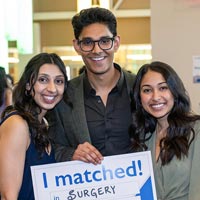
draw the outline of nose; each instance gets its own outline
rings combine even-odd
[[[158,100],[159,100],[161,96],[160,97],[160,92],[158,90],[154,90],[153,93],[153,97],[152,95],[153,100],[157,101]]]
[[[48,91],[54,93],[52,92],[56,92],[56,86],[54,82],[55,81],[49,81],[48,86],[47,84],[47,89]]]
[[[94,47],[92,51],[94,53],[101,52],[102,50],[99,46],[98,41],[95,41],[94,43]]]

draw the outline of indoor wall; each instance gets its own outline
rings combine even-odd
[[[180,76],[183,81],[188,92],[190,96],[192,105],[192,109],[196,112],[200,113],[200,83],[194,83],[193,76],[194,69],[193,56],[200,56],[200,28],[199,24],[200,14],[200,1],[194,0],[161,0],[159,1],[155,0],[151,0],[151,36],[152,52],[153,60],[160,60],[166,62],[172,66]],[[200,70],[200,62],[199,64],[199,72]]]

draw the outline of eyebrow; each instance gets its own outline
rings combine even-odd
[[[145,84],[141,86],[141,88],[146,86],[150,87],[152,85],[146,84]],[[158,85],[167,84],[167,82],[160,82],[162,83],[158,83]]]
[[[51,76],[49,74],[43,73],[39,73],[38,76]],[[58,74],[60,75],[56,75],[55,77],[64,77],[64,75],[62,74]]]
[[[88,40],[97,41],[95,40],[94,40],[90,37],[82,37],[84,38],[80,39],[80,41],[84,40]],[[106,38],[112,38],[114,36],[107,36],[109,35],[100,37],[101,38],[97,40],[100,40]]]

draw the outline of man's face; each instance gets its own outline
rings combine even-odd
[[[94,48],[90,51],[86,52],[81,49],[80,45],[77,40],[74,40],[74,47],[78,54],[82,56],[83,62],[84,62],[89,73],[98,74],[103,74],[107,72],[112,66],[113,68],[114,53],[118,50],[120,42],[120,40],[119,36],[115,36],[114,38],[112,47],[108,50],[103,50],[99,47],[98,42],[95,42],[95,44]],[[83,29],[79,37],[79,41],[88,40],[95,41],[99,40],[103,38],[113,38],[112,34],[106,25],[99,23],[94,23],[83,28]]]

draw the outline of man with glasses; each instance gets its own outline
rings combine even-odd
[[[120,38],[117,34],[117,23],[116,18],[113,13],[106,9],[97,7],[83,10],[72,18],[72,23],[75,38],[73,44],[76,51],[82,58],[85,65],[84,70],[80,75],[69,82],[67,90],[67,94],[73,105],[71,107],[63,101],[54,109],[49,117],[50,123],[50,134],[55,144],[55,152],[57,161],[78,160],[95,164],[101,163],[103,156],[122,154],[131,152],[130,148],[129,127],[131,123],[131,116],[130,93],[134,80],[134,75],[122,69],[118,64],[114,63],[114,53],[118,50],[120,43]]]

